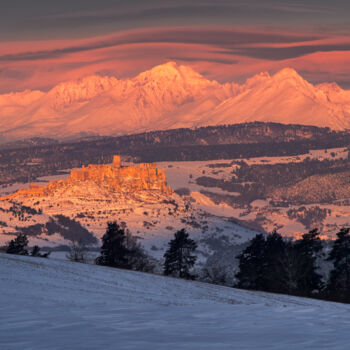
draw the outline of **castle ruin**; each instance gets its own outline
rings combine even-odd
[[[10,199],[21,196],[26,197],[41,197],[50,195],[56,190],[61,188],[68,187],[75,184],[78,185],[91,180],[100,186],[109,188],[112,192],[121,192],[126,193],[130,192],[158,190],[166,194],[172,194],[171,188],[167,186],[165,172],[163,169],[158,169],[154,163],[142,163],[138,166],[123,166],[119,155],[114,155],[112,164],[102,165],[91,164],[76,170],[72,170],[68,178],[63,180],[50,181],[47,186],[30,185],[29,189],[24,189],[6,197],[0,199]]]

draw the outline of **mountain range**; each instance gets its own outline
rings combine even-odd
[[[209,80],[189,67],[169,62],[146,71],[131,79],[118,79],[114,77],[93,75],[74,81],[62,82],[46,92],[33,90],[0,95],[0,142],[31,137],[46,137],[61,138],[85,135],[120,135],[155,130],[237,123],[256,121],[309,125],[328,127],[335,130],[342,130],[350,128],[350,90],[343,90],[335,83],[328,83],[313,85],[305,80],[293,69],[287,67],[273,75],[265,72],[248,79],[244,84],[225,83]]]

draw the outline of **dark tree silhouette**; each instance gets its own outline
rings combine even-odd
[[[237,287],[247,289],[260,290],[264,290],[266,286],[265,270],[266,264],[265,250],[266,242],[265,238],[263,234],[258,234],[251,240],[249,245],[241,254],[236,257],[239,259],[239,271],[236,275],[237,281]]]
[[[175,233],[174,237],[175,238],[168,243],[168,248],[164,255],[165,260],[164,265],[164,275],[171,275],[171,276],[189,279],[194,279],[194,275],[190,274],[190,270],[194,265],[196,261],[197,257],[191,254],[196,250],[197,246],[194,240],[190,239],[188,234],[185,229],[181,229]]]
[[[311,296],[321,291],[323,287],[322,279],[321,275],[317,273],[317,255],[322,249],[322,245],[321,241],[319,237],[320,234],[317,228],[308,233],[303,235],[301,240],[295,241],[295,247],[298,258],[297,263],[297,288],[298,294],[307,296]]]
[[[24,255],[28,255],[27,247],[28,245],[28,240],[26,235],[24,234],[19,234],[15,239],[11,240],[7,248],[6,253],[11,254]]]
[[[332,249],[327,260],[332,261],[334,266],[330,273],[327,289],[329,296],[333,299],[340,301],[350,303],[350,233],[350,229],[348,228],[346,229],[341,229],[337,234],[337,238],[334,242]]]
[[[83,263],[87,263],[88,261],[88,249],[86,245],[80,240],[78,241],[72,241],[69,252],[65,255],[70,261]]]
[[[299,261],[298,257],[298,253],[293,242],[289,241],[285,242],[286,246],[284,254],[285,254],[282,260],[282,266],[284,270],[284,292],[288,294],[298,294],[297,292],[298,270]]]
[[[311,296],[322,291],[323,285],[321,277],[317,272],[317,254],[321,251],[322,247],[318,230],[313,230],[308,233],[303,235],[301,240],[294,243],[285,240],[276,232],[266,236],[259,234],[251,240],[250,245],[237,257],[239,260],[239,272],[235,275],[238,281],[236,286],[241,288],[307,296]]]
[[[152,272],[155,267],[150,258],[137,242],[135,237],[131,235],[129,231],[121,226],[116,222],[109,222],[107,228],[106,232],[102,239],[103,243],[101,249],[101,255],[96,260],[96,264],[101,265],[134,270],[148,272]]]
[[[126,239],[126,234],[124,229],[116,222],[108,222],[107,226],[107,230],[102,239],[103,243],[101,249],[101,254],[96,260],[96,264],[101,265],[121,268],[130,269],[131,267],[128,262],[127,256],[129,252],[127,248],[125,243]]]
[[[127,229],[125,232],[126,234],[125,245],[128,251],[127,256],[129,266],[131,266],[131,269],[138,271],[147,272],[153,272],[155,268],[154,260],[145,252],[141,246],[137,241],[136,237],[134,237]]]
[[[287,251],[288,247],[287,243],[283,240],[282,236],[275,231],[272,234],[268,235],[266,239],[264,256],[265,260],[265,264],[263,265],[264,271],[264,281],[263,290],[273,292],[284,293],[288,293],[288,265],[286,260],[288,256]]]
[[[36,257],[40,257],[41,255],[40,251],[40,247],[36,245],[35,245],[32,250],[31,255],[32,256]]]
[[[46,258],[50,255],[51,252],[50,251],[45,253],[40,253],[41,250],[39,246],[35,245],[32,250],[31,255],[31,256],[35,257],[39,257]]]

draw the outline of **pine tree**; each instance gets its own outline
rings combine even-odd
[[[320,234],[317,228],[308,233],[303,235],[301,240],[295,242],[295,247],[298,259],[297,264],[297,293],[300,295],[310,296],[321,291],[323,287],[322,279],[321,275],[317,273],[317,255],[322,249],[322,245],[321,241],[319,237]]]
[[[341,229],[337,234],[337,238],[334,242],[332,249],[327,260],[332,261],[334,266],[330,273],[327,289],[329,296],[333,299],[344,302],[350,302],[350,233],[350,229]]]
[[[248,246],[241,254],[236,257],[239,259],[239,272],[234,276],[238,279],[237,287],[247,289],[259,290],[263,290],[266,286],[265,272],[266,262],[266,258],[265,254],[266,242],[264,234],[258,234],[251,240]]]
[[[6,253],[11,254],[24,255],[28,255],[27,247],[28,245],[28,240],[26,235],[24,234],[20,234],[13,240],[11,240],[7,248]]]
[[[164,255],[165,260],[164,265],[164,275],[169,275],[182,278],[190,279],[194,279],[194,276],[190,273],[190,269],[193,267],[196,261],[197,257],[191,254],[196,250],[197,246],[194,240],[190,239],[188,234],[185,229],[181,229],[175,233],[174,237],[175,238],[168,243],[169,248]]]
[[[116,222],[108,222],[107,226],[107,230],[102,239],[103,243],[101,249],[101,254],[96,260],[96,264],[101,265],[122,268],[130,269],[131,267],[129,264],[128,258],[129,251],[126,246],[126,233],[124,229]]]
[[[153,272],[155,266],[151,259],[137,242],[136,238],[125,228],[121,227],[117,222],[109,222],[107,228],[106,232],[102,239],[103,240],[103,244],[101,248],[101,255],[95,260],[96,264],[101,265],[147,272]]]
[[[286,242],[286,246],[282,262],[282,266],[284,271],[284,286],[286,294],[298,294],[298,290],[297,285],[298,287],[299,262],[298,253],[296,248],[293,242]]]
[[[288,292],[288,287],[287,280],[288,278],[286,260],[287,256],[287,249],[288,245],[284,240],[281,235],[274,231],[273,233],[267,236],[266,241],[264,248],[265,250],[264,255],[265,263],[263,266],[264,270],[263,273],[264,275],[262,289],[266,291],[280,293],[284,293]]]
[[[299,270],[298,270],[300,262],[298,254],[294,244],[283,239],[283,237],[275,231],[271,234],[266,236],[259,234],[252,239],[248,247],[237,257],[239,260],[239,272],[235,275],[238,281],[236,286],[240,288],[266,291],[278,293],[297,294],[297,289]]]

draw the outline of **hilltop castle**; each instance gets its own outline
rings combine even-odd
[[[74,185],[78,185],[91,180],[100,186],[109,188],[112,192],[122,192],[127,193],[146,190],[157,190],[170,195],[172,192],[171,188],[167,186],[166,181],[165,170],[156,168],[156,164],[148,163],[142,163],[138,166],[123,166],[119,155],[114,155],[112,164],[102,165],[91,164],[80,169],[72,170],[68,178],[64,180],[50,181],[48,185],[43,187],[36,185],[30,185],[29,189],[24,189],[6,197],[0,199],[11,199],[17,197],[41,197],[50,195],[56,190]]]

